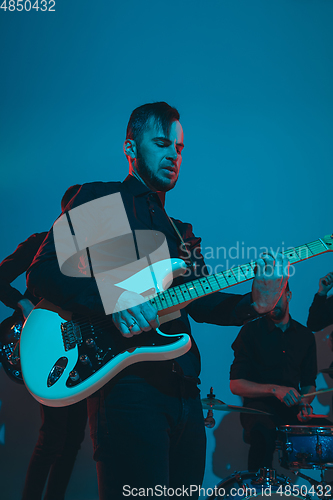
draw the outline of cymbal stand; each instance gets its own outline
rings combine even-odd
[[[325,472],[326,468],[321,468],[316,470],[320,470],[321,479],[318,481],[302,473],[298,470],[296,470],[290,469],[290,470],[293,474],[302,478],[306,480],[317,490],[316,486],[322,486],[323,492],[322,496],[317,494],[317,495],[320,499],[321,497],[328,498],[333,498],[333,493],[331,488],[332,484],[332,482],[327,483],[325,480]],[[330,486],[330,490],[328,494],[328,491],[324,492],[324,490],[326,486]]]

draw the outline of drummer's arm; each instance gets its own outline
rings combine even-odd
[[[286,387],[273,384],[262,384],[243,379],[230,379],[230,389],[233,394],[241,396],[250,398],[265,397],[273,396],[275,397],[288,406],[292,406],[299,403],[301,401],[301,397],[297,390],[291,387]]]
[[[262,384],[243,379],[236,379],[234,380],[230,380],[230,389],[233,394],[243,397],[254,398],[259,397],[272,396],[272,391],[273,385],[269,384]]]

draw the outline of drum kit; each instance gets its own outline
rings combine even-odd
[[[288,497],[310,500],[320,498],[333,499],[333,483],[327,483],[324,477],[325,471],[333,468],[333,426],[284,425],[277,428],[277,435],[276,448],[279,452],[279,462],[281,466],[295,475],[307,480],[311,486],[293,484],[289,477],[277,475],[274,469],[261,468],[257,473],[246,471],[236,472],[223,480],[211,490],[211,494],[208,499],[214,499],[232,497],[232,500],[246,500],[253,497],[263,499],[269,496],[276,500]],[[216,424],[213,415],[213,410],[232,412],[238,412],[265,415],[271,415],[270,413],[240,406],[229,405],[215,398],[212,387],[206,398],[201,400],[203,409],[209,410],[205,422],[206,427],[211,428]],[[320,470],[321,479],[318,481],[300,472],[300,469]],[[318,391],[303,396],[315,395],[333,391],[333,388]],[[326,417],[326,415],[312,415],[311,418]],[[333,369],[326,369],[325,373],[333,373]]]

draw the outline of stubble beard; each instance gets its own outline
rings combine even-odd
[[[153,172],[149,168],[144,158],[141,154],[139,146],[137,147],[136,168],[138,173],[142,179],[147,185],[151,190],[157,191],[166,192],[174,188],[177,182],[178,177],[172,182],[160,178]]]
[[[280,308],[274,309],[271,313],[271,317],[274,321],[279,320],[283,320],[286,314],[287,308],[287,303],[284,308]]]

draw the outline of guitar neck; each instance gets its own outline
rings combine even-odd
[[[245,282],[254,278],[255,274],[256,262],[252,261],[247,264],[237,266],[223,272],[218,273],[176,286],[155,295],[148,296],[147,298],[152,305],[159,311],[163,311],[167,309],[180,309],[184,307],[190,302],[196,299],[209,294],[226,289],[237,284]],[[332,243],[329,243],[330,247],[321,239],[316,240],[316,241],[284,251],[283,254],[287,256],[291,265],[327,252],[332,250]]]

